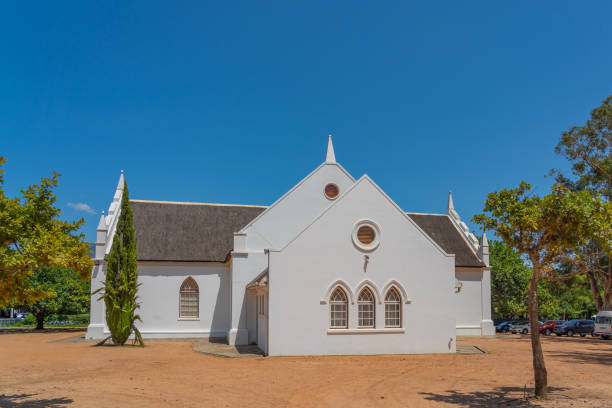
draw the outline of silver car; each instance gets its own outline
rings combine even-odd
[[[530,322],[528,321],[524,321],[512,325],[511,332],[514,334],[528,334],[530,331]],[[544,322],[538,321],[538,325],[541,326]]]

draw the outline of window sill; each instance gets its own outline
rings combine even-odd
[[[186,318],[178,318],[177,321],[198,321],[201,319],[197,318],[190,318],[184,317]]]
[[[327,332],[328,335],[343,335],[364,334],[390,334],[405,333],[405,329],[401,328],[385,328],[381,329],[328,329]]]

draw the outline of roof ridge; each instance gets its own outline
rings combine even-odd
[[[268,208],[268,206],[255,205],[237,204],[210,203],[188,202],[165,201],[149,200],[130,199],[130,202],[149,203],[164,204],[187,205],[198,205],[217,206],[240,207]]]
[[[446,214],[428,213],[411,212],[405,211],[406,214],[411,215],[426,215],[443,216],[449,216]]]

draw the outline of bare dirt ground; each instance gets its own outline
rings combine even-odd
[[[474,355],[422,355],[315,357],[221,358],[193,352],[193,341],[169,341],[149,342],[146,348],[126,347],[93,347],[91,342],[75,341],[75,333],[0,334],[0,407],[231,407],[235,406],[380,407],[458,406],[473,407],[508,406],[575,406],[612,407],[612,341],[589,338],[543,338],[552,396],[548,401],[523,400],[524,390],[533,386],[529,338],[515,336],[492,339],[459,339],[459,344],[476,345],[489,353]]]

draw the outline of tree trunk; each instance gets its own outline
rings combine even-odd
[[[590,271],[586,273],[589,280],[591,290],[596,308],[598,311],[603,310],[603,302],[595,275],[593,271]]]
[[[612,260],[608,258],[608,264],[607,273],[600,274],[603,286],[603,290],[604,294],[603,299],[603,306],[601,310],[612,310]]]
[[[538,297],[537,293],[539,272],[539,265],[536,260],[533,264],[533,273],[530,281],[528,293],[528,306],[530,325],[533,362],[535,385],[535,393],[536,397],[546,397],[547,391],[547,373],[540,338],[540,334],[538,322],[539,318],[538,313]]]
[[[37,315],[36,318],[37,323],[36,328],[36,330],[43,330],[44,322],[44,315]]]

